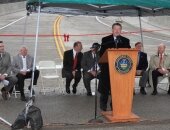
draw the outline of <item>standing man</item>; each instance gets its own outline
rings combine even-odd
[[[153,88],[154,88],[152,95],[157,95],[157,91],[158,77],[161,76],[166,76],[164,77],[168,76],[169,78],[169,82],[170,80],[170,55],[168,55],[165,53],[165,49],[166,47],[162,42],[158,47],[158,49],[157,54],[152,56],[150,60],[150,69],[152,72],[152,73]],[[170,85],[169,87],[168,93],[170,96]]]
[[[28,51],[26,47],[21,47],[19,53],[20,54],[17,54],[14,58],[13,56],[12,69],[13,73],[15,74],[18,79],[18,82],[17,82],[19,90],[20,90],[21,95],[21,99],[22,101],[26,101],[25,95],[24,92],[24,80],[28,78],[31,78],[32,77],[33,63],[33,57],[28,54]],[[34,72],[34,76],[33,85],[36,85],[37,83],[37,82],[39,75],[39,70],[35,70]],[[31,84],[28,88],[30,90],[31,88]],[[34,96],[34,92],[33,90],[33,94]]]
[[[66,80],[66,93],[70,94],[70,84],[72,80],[73,78],[74,80],[74,84],[72,85],[73,91],[72,89],[73,94],[76,94],[77,90],[77,86],[80,81],[81,77],[81,60],[83,55],[81,51],[82,49],[82,43],[79,41],[78,41],[74,43],[73,48],[74,49],[69,50],[64,52],[63,67],[62,71],[62,75],[63,79],[65,76]]]
[[[112,26],[112,34],[103,38],[102,37],[102,42],[100,52],[100,58],[108,48],[131,48],[130,44],[130,40],[122,36],[121,35],[122,25],[118,23],[114,23]],[[108,95],[109,97],[110,91],[110,81],[109,72],[109,68],[107,63],[102,63],[100,67],[101,69],[101,74],[99,82],[99,88],[98,88],[101,95],[100,96],[100,106],[101,110],[106,111],[107,107]]]
[[[83,80],[85,87],[87,91],[87,96],[92,96],[91,90],[91,86],[90,84],[92,79],[97,78],[98,72],[99,72],[99,68],[98,64],[99,56],[98,51],[100,47],[100,44],[96,43],[93,43],[92,47],[90,48],[91,50],[86,52],[83,54],[83,58],[81,64],[81,65],[83,69]]]
[[[139,50],[138,54],[138,58],[136,71],[136,75],[143,76],[140,78],[139,85],[141,88],[140,87],[140,92],[142,95],[146,95],[146,91],[145,90],[146,84],[148,80],[148,71],[146,71],[148,67],[148,65],[147,54],[141,51],[143,46],[141,42],[137,42],[135,45],[135,48]]]
[[[4,85],[4,86],[1,90],[3,99],[6,100],[8,99],[8,93],[13,87],[17,81],[17,78],[16,77],[11,75],[11,58],[9,53],[4,50],[4,45],[3,41],[0,41],[0,83],[1,81]]]

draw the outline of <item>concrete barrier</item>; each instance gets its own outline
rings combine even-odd
[[[26,10],[25,6],[26,8],[26,2],[15,2],[15,3],[1,4],[0,5],[0,16],[8,14],[17,12]]]

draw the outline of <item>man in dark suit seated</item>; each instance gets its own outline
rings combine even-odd
[[[131,48],[130,44],[130,40],[122,36],[121,35],[122,25],[118,23],[114,23],[112,26],[112,34],[108,36],[102,38],[102,40],[100,52],[100,58],[108,48]],[[109,97],[110,91],[110,81],[109,70],[108,63],[101,63],[100,66],[101,72],[99,80],[99,88],[98,88],[101,95],[100,96],[100,106],[101,110],[106,111],[107,107],[108,95]]]
[[[79,41],[78,41],[74,43],[73,48],[73,49],[65,51],[64,54],[63,64],[62,75],[63,79],[65,76],[66,80],[66,93],[70,94],[70,84],[72,80],[73,78],[74,80],[74,84],[72,85],[73,89],[72,91],[74,95],[75,93],[76,95],[77,90],[77,86],[80,81],[81,77],[81,60],[83,55],[81,51],[82,49],[82,43]]]
[[[97,76],[99,72],[99,68],[98,64],[99,56],[98,51],[100,46],[101,45],[97,43],[93,43],[92,47],[90,48],[91,50],[86,52],[83,54],[83,58],[81,64],[81,65],[83,69],[83,80],[85,87],[87,91],[87,96],[92,96],[91,89],[91,88],[90,84],[92,79],[97,78]]]
[[[137,42],[135,45],[135,48],[139,50],[138,55],[137,66],[136,71],[136,75],[139,76],[143,76],[140,78],[139,85],[141,87],[140,89],[140,93],[144,95],[146,95],[146,91],[145,90],[146,84],[148,80],[148,71],[145,70],[149,67],[148,66],[147,54],[141,51],[143,46],[141,42]]]
[[[21,94],[21,101],[26,101],[26,98],[24,92],[24,83],[25,79],[33,77],[32,76],[33,65],[33,61],[34,61],[32,56],[28,54],[28,51],[26,47],[24,46],[20,48],[20,51],[18,55],[17,53],[17,55],[13,57],[12,68],[13,73],[15,74],[18,79],[18,80],[17,84]],[[37,82],[39,75],[39,70],[35,70],[34,72],[34,76],[33,85],[36,85],[37,83]],[[27,88],[30,90],[31,90],[31,85]],[[32,93],[34,96],[34,91]]]

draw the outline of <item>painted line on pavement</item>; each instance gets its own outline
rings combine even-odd
[[[63,59],[63,56],[61,50],[59,46],[58,40],[56,34],[57,36],[56,26],[61,16],[58,16],[55,21],[53,26],[54,34],[54,38],[57,49],[58,54],[59,52],[60,59]]]
[[[24,16],[20,18],[4,26],[0,28],[0,30],[1,30],[12,25],[17,22],[25,18],[27,16]]]

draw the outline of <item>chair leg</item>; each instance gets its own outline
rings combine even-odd
[[[15,98],[17,98],[17,94],[15,84],[13,90],[13,91]]]
[[[41,84],[42,90],[45,96],[45,94],[44,83],[42,77],[41,72],[40,74],[41,80]]]

